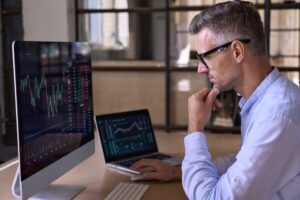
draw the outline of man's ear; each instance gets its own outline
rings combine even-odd
[[[233,49],[234,59],[235,59],[237,63],[241,63],[244,58],[245,54],[245,47],[243,43],[239,41],[234,41],[231,46]]]

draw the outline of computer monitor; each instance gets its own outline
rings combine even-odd
[[[45,194],[55,199],[53,195],[62,195],[62,193],[75,192],[70,197],[81,191],[85,187],[79,186],[52,186],[50,183],[81,162],[93,154],[95,150],[94,139],[93,112],[91,66],[91,52],[88,43],[72,42],[47,42],[15,41],[12,46],[13,52],[16,116],[19,167],[15,177],[15,182],[13,193],[25,199],[31,197],[39,198]]]

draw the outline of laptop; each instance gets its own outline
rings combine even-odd
[[[159,159],[174,166],[181,165],[182,158],[170,156],[159,152],[156,141],[148,109],[144,109],[142,110],[137,110],[125,112],[114,113],[95,116],[95,122],[97,130],[99,134],[101,144],[103,151],[105,161],[107,166],[134,174],[139,174],[152,169],[144,169],[140,171],[130,170],[130,166],[137,161],[145,158],[150,159]]]

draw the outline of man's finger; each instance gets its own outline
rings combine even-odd
[[[144,167],[148,166],[147,162],[148,164],[147,160],[139,160],[139,161],[133,164],[130,168],[134,170]]]
[[[205,104],[208,105],[212,106],[217,96],[220,92],[217,88],[213,88],[209,93],[206,99]]]
[[[213,106],[219,108],[223,107],[223,104],[220,100],[216,99],[215,100],[213,103]]]
[[[160,180],[160,176],[161,176],[159,173],[155,172],[147,172],[142,174],[140,174],[138,179],[141,180]]]
[[[147,167],[151,167],[155,168],[157,164],[156,160],[147,159],[143,159],[135,163],[130,167],[131,169],[136,170],[140,168]]]
[[[196,94],[198,98],[203,99],[205,99],[207,95],[208,95],[211,90],[211,88],[204,88],[199,91],[194,94]]]
[[[205,100],[207,97],[207,96],[212,89],[210,88],[204,88],[200,90],[193,94],[189,99],[189,101],[194,100],[192,99],[196,100],[205,101]]]

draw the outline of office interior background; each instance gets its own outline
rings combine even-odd
[[[188,34],[187,27],[193,16],[212,5],[224,1],[218,0],[1,0],[0,61],[0,163],[17,155],[16,142],[16,121],[14,104],[13,73],[11,46],[12,41],[17,40],[42,41],[82,41],[90,43],[93,51],[93,82],[94,114],[100,114],[145,108],[149,109],[154,127],[163,129],[172,134],[173,130],[187,130],[187,98],[193,93],[201,88],[211,86],[205,76],[197,74],[197,61],[195,55],[197,48],[196,38]],[[271,63],[276,66],[296,84],[299,85],[300,70],[299,65],[300,55],[299,51],[300,45],[299,37],[300,27],[299,13],[300,7],[300,0],[251,0],[256,6],[263,19],[270,59]],[[212,118],[205,129],[216,134],[229,133],[239,133],[240,127],[238,102],[240,97],[232,91],[221,93],[219,98],[225,106],[213,113]]]

